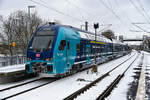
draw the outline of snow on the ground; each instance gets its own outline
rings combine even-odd
[[[23,85],[19,87],[17,87],[13,89],[9,89],[8,91],[4,91],[0,93],[0,99],[10,96],[10,95],[18,93],[25,90],[30,89],[34,87],[38,86],[44,83],[48,82],[49,81],[42,79],[44,80],[40,80],[33,83],[28,83],[30,84]],[[34,85],[33,86],[33,84],[34,84]]]
[[[0,54],[0,57],[4,57],[5,55],[4,54]]]
[[[145,55],[148,55],[144,58],[146,58],[146,93],[145,100],[150,100],[150,94],[149,96],[150,92],[150,53]]]
[[[39,79],[39,77],[32,77],[34,78],[29,78],[24,80],[12,82],[9,83],[5,83],[3,84],[4,83],[0,84],[0,90],[5,88],[13,86],[24,83],[34,80]]]
[[[105,90],[108,85],[109,87],[109,84],[116,78],[114,77],[108,76],[108,77],[103,79],[102,81],[98,83],[94,86],[89,89],[85,92],[73,100],[96,100],[96,99],[99,95],[100,94]]]
[[[133,52],[131,55],[127,55],[118,59],[114,60],[104,64],[100,65],[99,64],[98,71],[99,72],[96,76],[96,74],[92,74],[92,73],[87,74],[87,71],[80,72],[68,77],[64,78],[61,79],[57,81],[47,85],[31,91],[20,95],[15,97],[11,98],[11,100],[27,100],[25,99],[32,100],[42,100],[40,99],[45,100],[45,99],[56,100],[62,100],[62,99],[76,91],[87,84],[91,81],[95,80],[97,78],[108,71],[113,68],[120,63],[136,53],[137,52]],[[83,79],[87,81],[77,81],[79,79]]]
[[[4,67],[0,67],[0,73],[7,73],[16,71],[25,70],[25,64],[20,64],[18,65],[13,65]]]
[[[124,77],[119,83],[115,89],[110,93],[112,94],[105,99],[108,100],[119,100],[117,99],[122,100],[127,100],[127,96],[127,93],[130,86],[129,85],[132,81],[133,83],[134,78],[131,76],[134,76],[135,72],[134,74],[134,68],[139,67],[137,66],[141,63],[142,59],[141,58],[142,54],[141,54],[138,59],[139,60],[136,60],[132,67],[131,66],[127,72],[126,72]],[[131,99],[132,100],[132,97],[129,97],[128,99]],[[143,51],[142,53],[144,53]]]
[[[118,66],[120,67],[114,70],[114,71],[110,73],[108,77],[105,78],[98,83],[97,82],[96,86],[93,87],[88,90],[83,94],[82,94],[75,99],[76,100],[96,100],[97,97],[111,84],[119,74],[122,74],[129,65],[130,63],[131,65],[131,63],[137,56],[136,54],[135,56],[120,66]]]

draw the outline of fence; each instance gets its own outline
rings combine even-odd
[[[27,56],[3,56],[5,57],[0,57],[0,67],[2,67],[12,65],[21,64],[25,63],[26,59],[25,61],[26,57]]]

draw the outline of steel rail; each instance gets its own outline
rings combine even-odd
[[[92,82],[88,84],[82,88],[78,90],[72,94],[63,99],[64,100],[72,100],[76,98],[76,97],[82,93],[83,93],[88,89],[95,85],[95,84],[99,82],[106,77],[110,75],[108,74],[113,71],[120,66],[126,62],[134,56],[135,54],[134,55],[130,57],[126,60],[121,63],[114,68],[107,72],[103,75]]]
[[[59,79],[55,79],[52,81],[43,84],[6,97],[7,97],[1,98],[1,100],[5,100],[19,95],[30,91],[46,85],[51,83]],[[0,90],[0,93],[1,91],[5,91],[10,89],[12,89],[16,87],[22,86],[32,82],[31,83],[42,79],[41,78],[36,80],[33,80],[25,83],[20,84],[6,88]],[[111,71],[108,72],[102,76],[101,78],[98,78],[95,84],[99,81],[102,80],[104,77],[108,76]],[[123,61],[121,64],[117,65],[119,66],[124,63]],[[125,62],[135,55],[132,56],[129,58]],[[84,70],[81,70],[80,72],[84,71]],[[116,69],[116,68],[113,68]],[[69,100],[71,100],[69,99]],[[120,58],[120,57],[119,58]],[[114,59],[113,59],[114,60]],[[86,69],[85,69],[86,70]],[[113,70],[113,69],[112,70]],[[69,76],[70,76],[70,75]]]
[[[31,83],[37,81],[41,80],[43,78],[38,78],[40,79],[37,79],[26,82],[12,86],[2,89],[0,89],[0,92],[4,91],[15,88],[21,86]]]
[[[106,90],[102,91],[104,92],[100,94],[96,99],[97,100],[104,100],[104,98],[106,98],[117,84],[118,84],[123,77],[124,75],[131,66],[138,58],[137,56],[134,60],[127,68],[123,73],[118,75],[114,81],[108,86]],[[139,56],[139,55],[138,54],[138,56]]]
[[[25,90],[15,94],[2,98],[1,99],[1,100],[5,100],[19,95],[30,91],[41,87],[56,81],[57,80],[59,79],[55,79],[50,81],[35,87]]]

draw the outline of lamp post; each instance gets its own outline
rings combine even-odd
[[[85,27],[85,30],[88,31],[88,26],[89,26],[87,21],[86,20],[85,25],[80,25],[81,29],[83,28],[81,27]]]
[[[31,25],[30,20],[30,10],[31,8],[35,8],[35,6],[28,6],[28,42],[31,36],[30,35],[30,23]]]

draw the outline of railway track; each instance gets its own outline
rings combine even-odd
[[[96,85],[95,84],[99,83],[101,81],[107,77],[108,77],[111,72],[112,72],[123,64],[136,55],[135,55],[132,56],[126,60],[116,66],[117,66],[112,69],[104,74],[103,75],[92,82],[88,84],[82,88],[73,93],[74,93],[68,96],[62,100],[72,100],[78,97],[77,96],[81,95],[81,93],[83,93],[86,92],[89,89]],[[103,100],[103,98],[106,96],[106,93],[107,95],[109,94],[107,92],[111,92],[107,90],[111,90],[119,82],[124,75],[124,74],[119,74],[116,79],[114,80],[114,82],[112,83],[113,84],[115,85],[109,86],[112,87],[111,89],[107,89],[106,92],[104,92],[102,96],[101,95],[97,98],[97,100]],[[128,67],[125,71],[124,73],[129,69],[129,68],[134,62],[139,57],[136,57],[133,62]],[[102,98],[102,99],[99,99],[99,98]],[[103,96],[103,98],[102,97]],[[138,55],[139,56],[139,55]],[[104,94],[105,94],[105,95]]]
[[[114,81],[109,85],[105,91],[102,91],[104,92],[100,94],[96,99],[97,100],[104,100],[104,98],[108,96],[113,89],[119,82],[123,77],[127,71],[131,66],[137,59],[138,57],[134,59],[134,60],[127,68],[123,73],[118,75]]]
[[[0,100],[5,100],[16,96],[30,91],[41,87],[51,83],[59,79],[52,79],[47,82],[42,83],[44,82],[42,80],[41,85],[39,81],[44,79],[39,78],[41,79],[38,79],[28,82],[20,84],[10,87],[3,89],[0,90],[1,94],[0,92],[1,95]],[[28,85],[31,84],[31,86],[26,87],[29,89],[24,89],[23,91],[24,86],[23,88],[24,85]],[[36,84],[33,82],[37,82],[38,80],[38,83]],[[14,91],[18,91],[16,93],[12,92]],[[35,86],[36,85],[38,86]],[[7,95],[8,94],[10,95]]]
[[[11,86],[10,86],[6,88],[0,89],[0,93],[1,92],[11,89],[21,86],[34,82],[41,80],[43,78],[38,78],[27,82],[23,82],[23,83]]]
[[[0,100],[5,100],[19,95],[30,91],[41,87],[51,83],[59,79],[51,79],[50,81],[42,83],[42,84],[35,86],[31,85],[33,86],[28,89],[23,90],[22,87],[23,86],[25,86],[33,83],[44,79],[40,78],[38,79],[37,79],[27,82],[16,85],[2,89],[0,91],[1,93],[0,94],[2,94],[2,96],[4,91],[5,93],[9,90],[10,91],[11,90],[16,91],[12,89],[21,88],[17,90],[20,90],[16,93],[11,92],[9,95],[5,95],[0,97]],[[91,86],[95,84],[99,81],[103,79],[104,78],[109,75],[109,73],[118,67],[122,64],[125,63],[123,62],[117,66],[116,67],[105,74],[100,78],[98,79],[97,80],[94,84],[91,84]],[[135,55],[132,56],[126,60],[124,61],[126,62],[127,61],[134,56]],[[80,70],[83,71],[85,70]],[[71,99],[66,99],[69,100]]]

